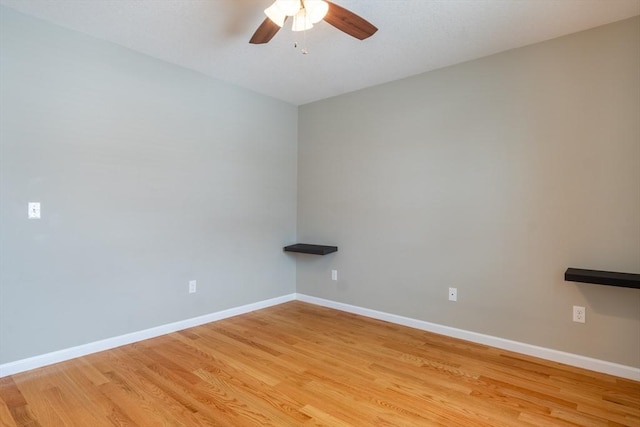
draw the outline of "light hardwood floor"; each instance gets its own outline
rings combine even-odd
[[[317,425],[338,426],[484,426],[568,426],[640,426],[640,383],[580,369],[304,303],[292,302],[1,379],[0,380],[0,419],[3,426],[233,426],[256,425],[295,426]]]

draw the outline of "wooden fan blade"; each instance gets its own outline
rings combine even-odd
[[[269,42],[275,35],[280,29],[280,27],[267,17],[258,28],[253,35],[249,42],[249,43],[254,44],[261,44]]]
[[[363,40],[374,34],[378,29],[369,22],[352,12],[331,2],[327,1],[329,8],[324,20],[338,29],[358,39]]]

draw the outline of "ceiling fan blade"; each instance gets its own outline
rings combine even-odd
[[[254,44],[261,44],[269,42],[275,35],[280,29],[280,27],[267,17],[258,28],[253,35],[249,42],[249,43]]]
[[[379,29],[361,17],[350,11],[329,1],[326,2],[329,4],[329,9],[324,19],[327,22],[338,29],[358,39],[362,40],[367,38],[374,34]]]

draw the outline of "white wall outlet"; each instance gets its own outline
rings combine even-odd
[[[331,273],[331,277],[333,281],[337,281],[338,279],[338,274],[337,270],[332,270]]]
[[[197,287],[196,289],[197,284],[196,280],[190,280],[189,283],[189,293],[196,293]]]
[[[40,219],[41,217],[41,207],[39,202],[28,202],[28,218],[31,219]]]
[[[453,287],[449,287],[448,297],[449,301],[457,301],[457,288]]]
[[[581,323],[585,323],[586,321],[586,311],[585,307],[577,306],[573,306],[573,321],[576,322]]]

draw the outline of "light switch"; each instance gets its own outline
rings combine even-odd
[[[41,217],[41,210],[40,203],[38,202],[29,202],[28,205],[28,218],[31,219],[40,219]]]

